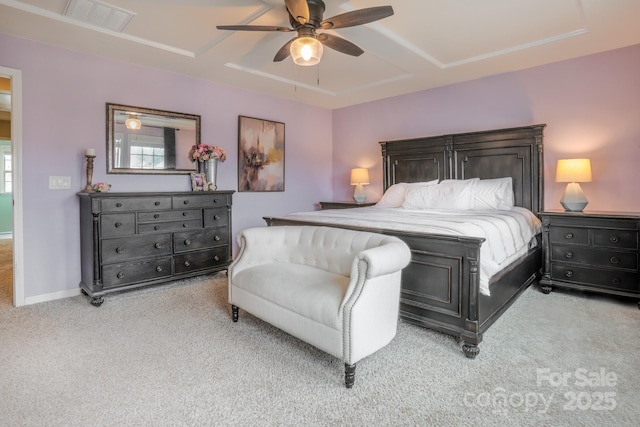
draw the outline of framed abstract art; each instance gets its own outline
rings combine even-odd
[[[285,130],[284,123],[243,116],[239,116],[238,129],[238,192],[273,192],[284,191]]]

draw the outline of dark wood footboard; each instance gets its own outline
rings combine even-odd
[[[463,349],[467,357],[474,358],[478,353],[483,334],[536,278],[536,272],[540,272],[541,262],[540,248],[534,249],[496,276],[495,280],[490,283],[491,297],[480,293],[479,277],[480,249],[484,239],[441,235],[429,235],[391,230],[340,226],[346,228],[392,235],[401,238],[411,249],[412,259],[409,265],[403,270],[400,306],[400,319],[458,337],[464,342]],[[298,221],[284,218],[264,217],[268,225],[332,225]]]

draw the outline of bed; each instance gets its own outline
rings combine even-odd
[[[540,234],[535,234],[536,245],[531,245],[521,255],[492,275],[485,284],[489,291],[481,290],[482,248],[485,238],[433,233],[414,230],[399,230],[391,224],[383,225],[379,222],[372,226],[352,223],[332,224],[321,218],[315,219],[293,214],[282,217],[264,217],[268,225],[307,224],[319,224],[371,231],[398,236],[408,244],[412,253],[411,263],[403,271],[400,310],[400,317],[405,321],[440,331],[461,338],[463,353],[470,358],[476,357],[480,350],[479,346],[486,331],[539,276],[542,262]],[[383,184],[385,192],[396,183],[423,183],[446,180],[457,180],[510,178],[513,188],[513,205],[530,211],[534,215],[543,210],[543,131],[545,124],[523,127],[380,142],[383,161]],[[369,208],[351,209],[365,214]]]

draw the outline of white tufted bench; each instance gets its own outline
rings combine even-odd
[[[229,301],[232,306],[233,321],[238,322],[238,307],[345,362],[345,383],[348,389],[353,386],[356,362],[387,345],[396,334],[399,304],[401,271],[410,261],[409,247],[399,238],[380,234],[316,226],[279,226],[246,229],[238,235],[240,252],[229,268]]]

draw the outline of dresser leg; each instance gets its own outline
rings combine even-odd
[[[479,345],[465,343],[462,347],[464,353],[467,358],[473,359],[479,354],[480,350],[478,346]]]
[[[549,294],[552,290],[552,286],[550,285],[541,285],[541,289],[544,294]]]
[[[104,298],[102,297],[92,297],[90,301],[91,304],[96,307],[100,307],[103,303],[104,302]]]

